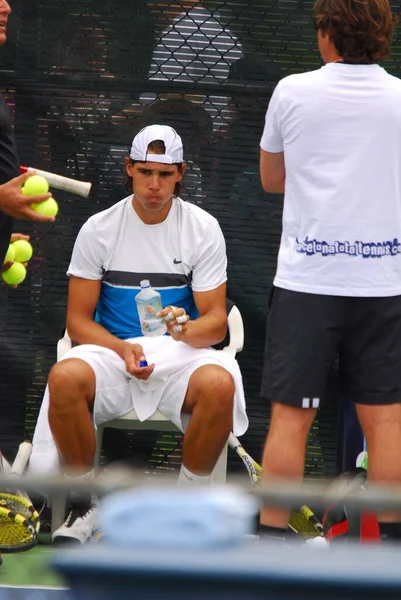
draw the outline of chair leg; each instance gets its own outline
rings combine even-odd
[[[211,474],[211,484],[222,484],[226,483],[227,463],[228,443],[226,443],[219,457]]]
[[[103,425],[99,425],[96,429],[96,447],[94,461],[94,467],[96,471],[98,469],[100,465],[100,461],[102,445],[104,427]]]
[[[53,534],[63,523],[65,519],[66,506],[67,500],[67,494],[63,492],[55,492],[51,498],[51,533]]]

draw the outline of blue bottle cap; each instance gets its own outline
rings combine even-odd
[[[148,365],[147,361],[146,360],[144,361],[140,361],[140,362],[139,366],[142,367],[147,367]]]

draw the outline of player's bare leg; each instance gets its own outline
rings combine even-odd
[[[263,454],[262,469],[262,480],[267,481],[278,478],[289,480],[299,483],[303,480],[307,438],[310,428],[316,415],[316,409],[305,409],[273,403],[269,430]],[[263,507],[261,511],[260,520],[262,525],[283,529],[286,528],[289,520],[290,510],[277,507]]]
[[[401,404],[392,404],[384,406],[373,406],[357,405],[357,413],[366,439],[368,451],[368,480],[373,483],[388,485],[401,485]],[[387,512],[378,514],[378,520],[382,523],[388,523],[401,522],[401,512]]]
[[[62,458],[66,471],[70,468],[72,472],[87,472],[92,470],[96,444],[94,429],[92,422],[91,413],[93,407],[95,392],[95,375],[91,367],[83,360],[71,358],[56,363],[51,369],[48,380],[50,398],[49,413],[49,423],[55,441]]]
[[[94,430],[91,417],[95,393],[95,375],[92,369],[86,362],[79,359],[66,359],[54,365],[50,372],[48,381],[50,398],[49,415],[49,422],[54,439],[62,458],[63,466],[66,475],[78,475],[85,479],[93,477],[93,463],[96,443]],[[90,540],[98,525],[97,499],[90,494],[80,494],[72,493],[70,497],[70,510],[66,521],[52,534],[52,542],[57,545],[81,545]]]
[[[185,434],[183,444],[183,465],[190,474],[202,477],[208,476],[213,469],[227,440],[232,427],[233,419],[233,401],[235,389],[234,382],[228,371],[216,365],[205,365],[196,370],[191,376],[185,400],[181,412],[192,414],[191,419]]]

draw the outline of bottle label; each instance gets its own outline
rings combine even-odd
[[[163,335],[166,331],[166,326],[163,318],[154,316],[162,309],[162,306],[159,298],[155,298],[147,302],[142,302],[138,303],[138,311],[140,319],[141,328],[144,335],[159,333],[159,335]]]

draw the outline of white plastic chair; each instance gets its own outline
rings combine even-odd
[[[180,430],[157,409],[146,421],[141,422],[138,418],[135,411],[133,409],[129,413],[107,422],[97,427],[96,436],[95,468],[99,466],[104,428],[107,427],[120,429],[137,430],[144,430],[176,432]],[[238,308],[234,305],[229,309],[228,320],[229,344],[222,349],[227,352],[234,358],[238,352],[242,351],[244,343],[244,329],[242,317]],[[225,483],[226,479],[228,442],[226,444],[212,472],[211,477],[212,483]],[[52,531],[58,528],[64,520],[65,506],[65,501],[61,500],[56,502],[52,501]],[[57,361],[61,360],[67,351],[72,347],[72,342],[66,329],[64,335],[57,343]]]

